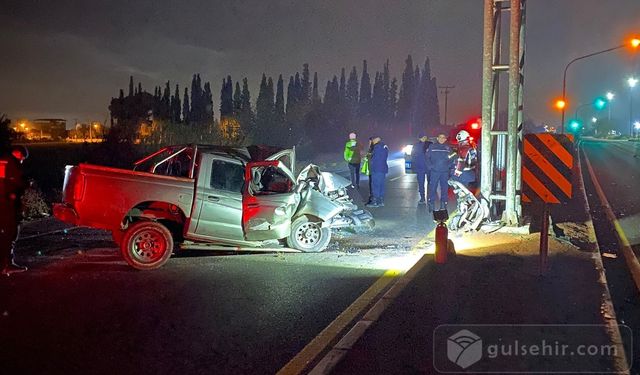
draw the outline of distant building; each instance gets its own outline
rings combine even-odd
[[[62,119],[36,119],[31,121],[31,128],[29,132],[29,139],[39,139],[44,140],[44,139],[56,141],[62,140],[67,137],[66,120]]]

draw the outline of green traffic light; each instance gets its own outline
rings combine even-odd
[[[580,122],[580,121],[573,119],[575,120],[571,120],[569,124],[571,130],[575,131],[579,130],[582,126],[582,125]]]
[[[607,103],[605,99],[598,97],[594,102],[594,107],[599,110],[600,110],[604,109]]]

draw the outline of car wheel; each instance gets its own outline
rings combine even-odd
[[[319,252],[324,250],[329,244],[331,237],[331,228],[322,228],[322,223],[319,221],[311,221],[309,217],[303,216],[298,218],[292,223],[290,236],[287,239],[287,243],[289,247],[306,252]]]
[[[131,225],[125,232],[120,245],[121,252],[126,262],[131,266],[140,270],[149,270],[158,268],[165,264],[171,256],[173,249],[173,239],[171,233],[166,227],[159,223],[151,221],[140,221]]]

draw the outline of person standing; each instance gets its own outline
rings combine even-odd
[[[411,168],[416,174],[418,184],[419,198],[418,204],[426,204],[425,196],[425,179],[428,179],[429,167],[427,161],[427,150],[431,143],[426,135],[420,134],[418,142],[414,144],[411,153]]]
[[[28,150],[23,146],[14,146],[10,153],[4,152],[0,157],[0,272],[4,275],[9,275],[18,272],[26,271],[27,268],[16,264],[13,259],[14,255],[15,242],[18,236],[22,209],[21,204],[21,199],[26,188],[26,184],[22,173],[21,164],[28,156]]]
[[[362,148],[360,142],[357,141],[355,133],[349,133],[349,139],[346,143],[344,149],[344,158],[348,165],[350,173],[351,183],[352,187],[359,189],[361,156]]]
[[[372,193],[372,200],[365,206],[372,207],[384,207],[384,186],[386,175],[388,172],[387,157],[388,159],[388,147],[382,142],[380,137],[376,136],[372,140],[371,156],[369,162],[370,174]]]
[[[437,142],[431,145],[427,151],[427,162],[430,167],[430,175],[428,188],[429,192],[428,197],[428,206],[429,212],[433,211],[435,207],[435,203],[437,199],[437,190],[440,186],[440,199],[439,210],[447,209],[448,193],[448,180],[456,154],[446,142],[447,138],[446,134],[442,133],[437,136]]]
[[[477,152],[475,145],[471,142],[469,133],[462,129],[456,136],[456,140],[458,141],[457,156],[457,161],[455,167],[453,179],[458,181],[464,185],[467,188],[476,181],[476,168],[478,159]]]

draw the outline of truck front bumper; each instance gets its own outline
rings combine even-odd
[[[64,203],[55,203],[53,206],[53,213],[56,218],[66,223],[73,225],[77,225],[79,220],[78,215],[74,208]]]

